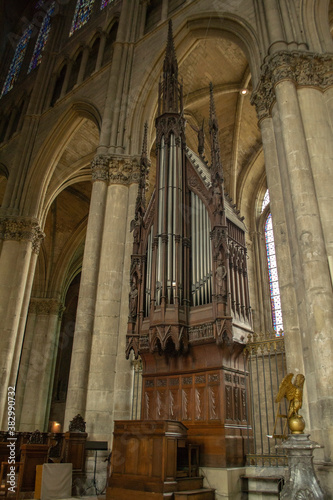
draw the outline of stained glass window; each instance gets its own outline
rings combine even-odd
[[[49,34],[51,26],[51,17],[54,12],[55,6],[55,2],[53,2],[50,8],[45,16],[40,29],[35,46],[32,58],[29,66],[28,73],[34,69],[40,64],[42,57],[42,53],[46,44]]]
[[[113,2],[115,0],[102,0],[100,9],[102,10],[104,8],[109,4]]]
[[[73,35],[73,33],[87,23],[90,17],[92,8],[95,0],[77,0],[75,12],[73,19],[72,24],[70,31],[69,36]]]
[[[271,302],[272,315],[273,327],[278,335],[283,330],[283,321],[282,317],[281,304],[278,276],[276,259],[274,238],[272,222],[272,217],[270,213],[266,219],[265,228],[265,237],[268,267],[270,288]]]
[[[21,68],[26,51],[28,43],[32,33],[33,26],[32,24],[27,27],[19,41],[16,47],[15,51],[9,70],[8,74],[1,92],[1,97],[6,94],[12,89],[21,69]]]

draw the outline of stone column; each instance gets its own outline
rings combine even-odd
[[[129,283],[131,259],[131,255],[133,252],[133,234],[130,230],[131,221],[134,219],[135,205],[138,189],[137,183],[129,185],[128,200],[128,207],[126,225],[126,231],[124,249],[123,275],[122,280],[119,329],[118,352],[115,368],[115,384],[114,397],[113,416],[114,420],[128,419],[130,414],[131,406],[132,380],[132,373],[129,362],[126,358],[124,354],[126,350],[126,335],[129,310]]]
[[[2,429],[7,428],[7,419],[6,410],[8,386],[15,386],[23,340],[23,329],[20,329],[21,318],[25,317],[27,311],[23,310],[26,296],[31,291],[27,289],[27,285],[31,286],[31,280],[28,280],[32,254],[39,251],[40,240],[44,236],[39,227],[37,220],[25,218],[2,218],[0,225],[0,236],[3,240],[0,262],[0,322],[2,329],[0,340],[0,365],[1,369],[0,392],[0,424]]]
[[[88,381],[92,336],[94,321],[97,283],[100,261],[100,255],[106,204],[109,160],[107,156],[97,155],[92,163],[92,171],[93,183],[84,252],[79,296],[76,320],[67,396],[65,418],[65,430],[69,423],[78,413],[84,415],[86,404],[87,385]]]
[[[318,202],[320,216],[327,253],[329,258],[333,259],[333,229],[332,218],[333,196],[332,182],[333,176],[333,131],[330,125],[330,120],[332,116],[332,110],[328,108],[324,94],[319,89],[311,88],[300,88],[298,91],[298,98],[304,129],[305,136],[312,169],[314,185]],[[326,91],[333,94],[332,88]]]
[[[83,82],[84,78],[85,72],[90,50],[89,46],[85,46],[83,50],[83,53],[79,71],[77,80],[76,85],[80,85]]]
[[[98,71],[101,67],[102,66],[103,58],[105,47],[107,35],[103,30],[100,35],[100,41],[98,53],[96,63],[95,70],[93,71]]]
[[[62,99],[66,94],[68,86],[70,76],[74,62],[73,60],[68,60],[67,63],[66,71],[62,87],[59,99]]]
[[[54,299],[32,299],[30,304],[32,316],[32,321],[28,321],[27,326],[26,338],[27,346],[23,351],[22,362],[24,365],[22,369],[26,378],[23,382],[25,387],[20,422],[20,431],[33,431],[37,429],[41,431],[47,431],[48,423],[49,410],[52,393],[54,372],[57,353],[60,323],[62,308],[58,300]]]
[[[131,252],[129,239],[129,220],[133,217],[134,211],[133,202],[138,188],[128,186],[138,179],[139,167],[138,159],[119,157],[113,157],[110,166],[110,184],[108,188],[106,212],[104,226],[96,301],[95,317],[92,342],[87,399],[85,418],[90,439],[103,440],[109,440],[112,434],[114,411],[118,409],[122,416],[129,418],[130,414],[130,362],[125,360],[125,340],[128,311],[129,279],[130,256]],[[124,396],[128,401],[122,401]]]
[[[162,5],[161,20],[162,22],[166,20],[168,16],[168,0],[164,0],[162,1]]]
[[[299,324],[300,334],[292,346],[287,344],[287,348],[293,351],[292,360],[303,360],[308,392],[310,421],[309,426],[315,438],[325,445],[325,456],[329,461],[333,447],[333,433],[331,416],[333,412],[333,397],[331,387],[333,376],[332,360],[333,352],[332,328],[333,316],[333,296],[328,263],[328,247],[325,237],[325,218],[319,204],[325,205],[325,178],[321,179],[315,152],[320,150],[322,137],[328,137],[329,128],[325,120],[316,119],[316,134],[310,124],[313,113],[310,98],[312,93],[308,87],[316,87],[315,93],[333,84],[331,69],[333,57],[299,52],[283,52],[271,56],[264,65],[261,81],[254,94],[253,100],[256,104],[261,124],[267,169],[268,184],[272,199],[272,211],[275,233],[279,242],[278,220],[282,220],[281,230],[289,248],[292,273],[280,266],[282,281],[289,273],[290,288],[294,287],[297,307],[285,319],[286,341]],[[276,250],[279,265],[283,259],[283,251],[277,243]],[[283,311],[288,300],[283,285],[281,290]],[[292,365],[288,362],[288,371],[301,370],[300,366]],[[275,171],[278,182],[274,184],[272,163],[275,163]],[[272,146],[273,138],[276,143],[276,154]],[[275,201],[276,194],[281,201],[278,206]],[[327,148],[321,151],[327,157]]]

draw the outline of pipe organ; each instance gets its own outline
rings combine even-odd
[[[219,134],[212,85],[210,89],[210,114],[209,129],[211,153],[211,164],[206,163],[200,146],[198,155],[186,146],[185,120],[183,110],[183,90],[178,78],[178,68],[170,24],[162,78],[159,87],[156,133],[157,166],[155,191],[147,208],[145,197],[145,186],[148,173],[147,130],[146,125],[141,160],[141,171],[134,219],[132,223],[134,242],[131,264],[128,331],[126,355],[141,356],[143,364],[142,420],[176,420],[185,425],[192,442],[200,446],[201,465],[219,467],[242,465],[247,420],[246,403],[246,378],[243,353],[244,340],[252,330],[246,264],[245,225],[224,191],[223,171],[220,157]]]

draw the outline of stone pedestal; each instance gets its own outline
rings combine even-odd
[[[318,444],[309,440],[309,434],[293,434],[283,444],[277,447],[286,450],[288,457],[288,465],[289,471],[285,485],[280,496],[281,500],[324,500],[325,496],[316,477],[313,465],[313,450],[322,447]]]

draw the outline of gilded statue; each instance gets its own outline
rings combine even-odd
[[[280,403],[284,396],[289,402],[288,415],[287,414],[289,420],[293,415],[298,415],[298,411],[302,408],[303,387],[305,379],[304,375],[300,374],[296,375],[294,385],[292,381],[294,374],[290,373],[285,376],[280,385],[278,394],[275,400],[276,403]]]

